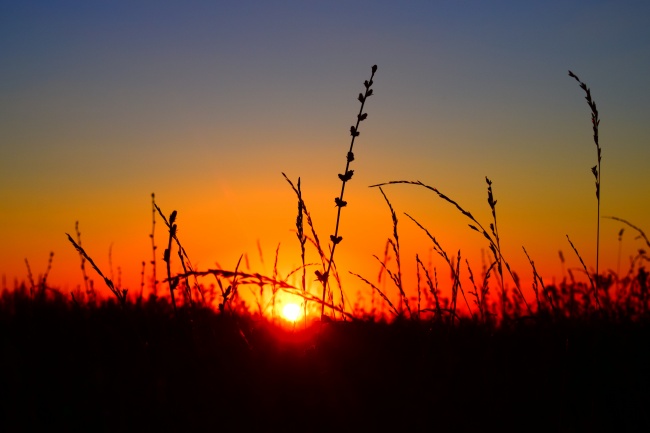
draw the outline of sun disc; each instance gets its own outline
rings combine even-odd
[[[295,322],[299,318],[301,314],[301,310],[300,306],[294,303],[287,303],[282,310],[282,314],[285,319],[291,322]]]

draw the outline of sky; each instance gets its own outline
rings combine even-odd
[[[297,200],[283,173],[295,183],[300,176],[304,198],[322,242],[333,233],[340,180],[359,103],[356,98],[375,63],[378,69],[355,147],[354,178],[347,184],[336,261],[349,301],[369,298],[371,290],[348,272],[355,272],[376,283],[386,241],[394,233],[390,211],[379,190],[368,186],[394,180],[419,180],[442,191],[488,227],[491,219],[485,177],[492,179],[503,255],[524,282],[533,274],[522,247],[526,249],[546,283],[561,280],[566,269],[582,267],[567,240],[568,235],[591,270],[595,267],[598,213],[592,167],[597,163],[589,108],[571,70],[589,86],[600,113],[601,176],[601,215],[621,218],[650,231],[650,121],[650,25],[650,4],[644,1],[536,2],[506,1],[310,1],[255,2],[189,1],[0,1],[0,7],[0,271],[5,289],[28,279],[27,260],[34,278],[45,273],[50,252],[55,253],[47,282],[67,293],[83,284],[79,256],[67,239],[78,221],[83,246],[100,268],[134,292],[139,289],[143,260],[147,279],[151,274],[152,192],[164,213],[178,212],[178,235],[196,269],[234,268],[243,254],[246,269],[271,275],[277,250],[280,277],[300,265],[300,248],[295,233]],[[458,210],[423,187],[392,184],[383,188],[398,217],[402,270],[413,294],[416,254],[438,271],[441,288],[449,286],[449,269],[405,212],[424,225],[452,257],[460,253],[478,276],[488,257],[487,244]],[[629,226],[603,217],[600,222],[600,270],[626,272],[630,257],[644,245]],[[155,230],[160,280],[166,234],[159,218]],[[88,271],[98,289],[102,279]]]

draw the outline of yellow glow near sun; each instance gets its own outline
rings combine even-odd
[[[291,322],[295,322],[301,315],[301,308],[298,304],[292,303],[288,303],[283,307],[282,314],[285,319]]]

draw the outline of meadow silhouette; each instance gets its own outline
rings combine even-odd
[[[5,397],[0,412],[1,431],[28,431],[59,428],[65,431],[289,431],[312,432],[347,431],[642,431],[650,427],[648,404],[650,352],[648,273],[646,250],[639,250],[625,273],[599,271],[600,230],[596,229],[596,268],[591,272],[571,240],[567,239],[582,264],[586,283],[569,270],[559,281],[547,285],[528,256],[534,279],[530,287],[523,286],[501,249],[497,219],[497,203],[492,180],[486,177],[490,223],[481,223],[468,209],[436,188],[417,180],[391,180],[372,186],[381,192],[394,223],[384,257],[377,257],[384,278],[397,290],[394,298],[379,281],[354,273],[377,303],[350,304],[336,267],[335,252],[344,247],[346,234],[340,227],[349,197],[345,185],[354,180],[355,142],[360,136],[377,69],[375,65],[358,98],[360,108],[350,132],[351,140],[339,178],[342,187],[332,201],[337,210],[334,233],[318,234],[300,184],[282,173],[297,199],[296,236],[301,249],[300,265],[285,278],[242,269],[242,258],[233,269],[195,269],[179,235],[176,209],[168,214],[152,199],[151,262],[143,262],[140,288],[125,288],[99,267],[82,244],[80,230],[67,238],[80,257],[83,286],[68,294],[48,284],[52,255],[46,272],[35,280],[27,261],[28,281],[2,293],[0,304],[0,388]],[[423,188],[458,211],[487,244],[491,260],[477,273],[461,255],[448,253],[425,226],[408,214],[447,265],[452,286],[442,288],[436,271],[416,256],[416,287],[407,287],[403,277],[398,217],[385,192],[386,188]],[[591,170],[595,179],[598,223],[600,219],[601,151],[599,140],[599,114],[588,86],[570,71],[584,93],[590,110],[597,161]],[[609,217],[640,236],[650,249],[650,242],[642,229],[620,217]],[[112,296],[100,297],[90,273],[98,274]],[[287,294],[300,302],[285,305],[281,313],[275,302]],[[307,263],[306,250],[314,249],[320,263]],[[164,241],[156,238],[156,224],[165,226]],[[306,282],[316,279],[319,291],[314,293]],[[244,290],[254,294],[253,301],[241,295]]]

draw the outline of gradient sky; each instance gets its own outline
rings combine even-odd
[[[581,266],[567,241],[568,234],[591,269],[595,265],[596,197],[591,167],[597,163],[589,112],[583,92],[566,71],[570,69],[589,85],[600,112],[602,157],[602,216],[619,216],[650,232],[650,81],[650,3],[645,1],[537,2],[505,1],[322,1],[245,2],[181,1],[0,1],[0,272],[7,288],[27,278],[26,258],[35,277],[45,271],[50,250],[55,254],[49,282],[67,292],[82,284],[79,257],[66,238],[79,220],[84,248],[108,274],[110,250],[115,274],[120,267],[124,286],[138,289],[142,261],[151,261],[151,192],[165,213],[178,210],[179,236],[198,270],[216,266],[233,270],[240,254],[247,254],[250,268],[270,275],[279,242],[281,275],[299,264],[299,245],[295,237],[296,199],[281,173],[295,181],[301,176],[304,195],[322,239],[327,239],[335,224],[334,198],[338,193],[352,126],[359,106],[356,98],[375,63],[379,68],[355,149],[354,176],[347,189],[337,261],[351,299],[368,289],[346,274],[351,270],[375,281],[386,240],[392,233],[391,215],[379,191],[367,186],[392,180],[420,180],[441,190],[489,226],[485,176],[492,178],[504,256],[524,281],[533,274],[521,247],[525,247],[547,283],[563,276],[558,251],[562,250],[570,268]],[[460,249],[478,275],[487,245],[457,210],[425,189],[405,184],[384,188],[398,215],[404,272],[414,277],[416,252],[427,262],[430,248],[423,233],[403,214],[407,211],[429,229],[451,256]],[[618,222],[601,220],[601,270],[618,268]],[[641,244],[628,227],[622,241],[622,271]],[[443,261],[433,257],[443,287],[450,275]],[[162,253],[165,234],[159,221],[156,239]]]

